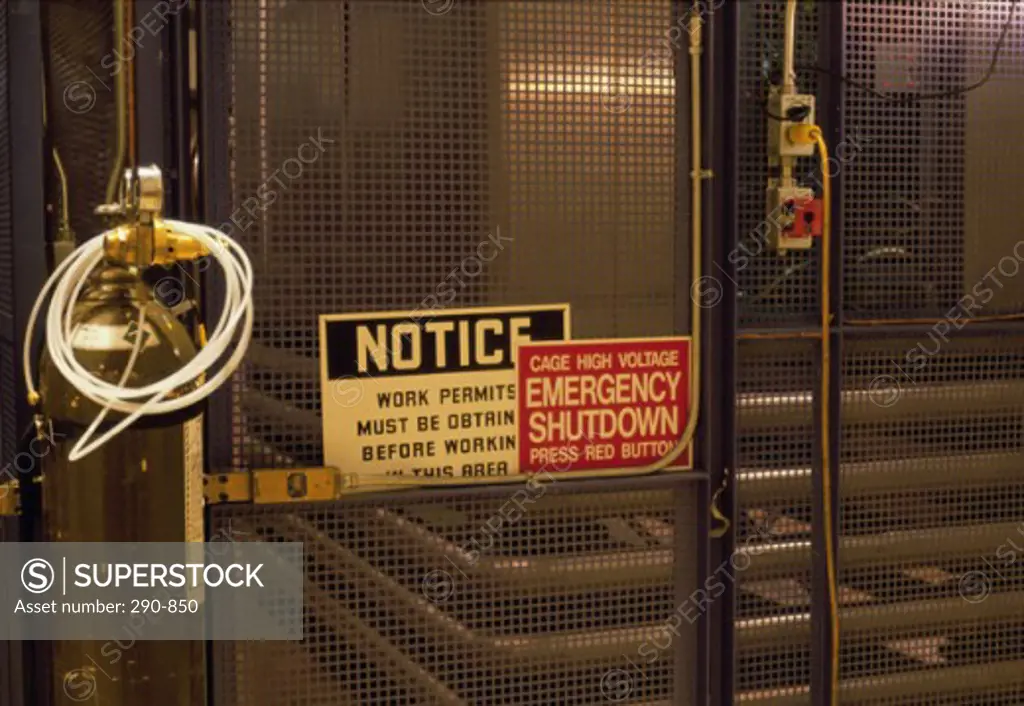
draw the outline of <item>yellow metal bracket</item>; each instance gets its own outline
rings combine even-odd
[[[348,490],[355,487],[354,477],[331,467],[315,467],[287,469],[258,469],[247,471],[204,475],[204,496],[207,504],[235,503],[274,504],[338,500]]]
[[[17,481],[10,481],[6,483],[0,483],[0,516],[15,516],[19,514],[20,510],[20,498],[19,485]]]

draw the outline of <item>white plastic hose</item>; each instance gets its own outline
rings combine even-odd
[[[103,409],[71,450],[69,460],[76,461],[97,449],[144,415],[163,415],[184,409],[209,396],[236,370],[246,352],[252,333],[253,314],[252,293],[252,266],[244,251],[234,241],[207,226],[166,219],[166,224],[171,230],[192,236],[205,246],[223,270],[225,282],[224,304],[215,329],[209,335],[207,343],[196,356],[171,375],[143,387],[124,387],[144,335],[141,323],[131,358],[120,382],[112,384],[94,375],[76,360],[72,343],[76,326],[72,320],[74,308],[90,274],[103,260],[104,233],[89,240],[73,252],[52,274],[40,292],[29,317],[23,350],[23,371],[27,390],[34,398],[38,393],[32,376],[31,344],[41,309],[52,291],[45,319],[46,343],[53,364],[73,387]],[[165,399],[170,393],[200,378],[230,351],[230,355],[217,372],[186,393],[171,399]],[[123,420],[90,443],[94,431],[110,410],[128,414]],[[144,309],[139,318],[144,322]]]

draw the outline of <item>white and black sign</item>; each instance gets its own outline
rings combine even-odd
[[[322,316],[320,320],[321,390],[325,464],[365,475],[399,476],[423,480],[447,478],[481,478],[519,473],[517,460],[515,351],[520,343],[570,339],[569,305],[549,305],[518,308],[483,308],[443,311],[424,316],[421,311]]]

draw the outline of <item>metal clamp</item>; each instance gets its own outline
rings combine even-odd
[[[338,500],[348,490],[355,487],[355,478],[332,467],[316,467],[289,469],[259,469],[248,471],[204,475],[204,495],[207,504],[236,503],[273,504]]]

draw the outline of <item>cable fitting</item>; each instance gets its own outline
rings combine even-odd
[[[793,144],[808,145],[814,145],[822,133],[820,129],[817,125],[800,124],[791,125],[787,130],[787,137]]]

